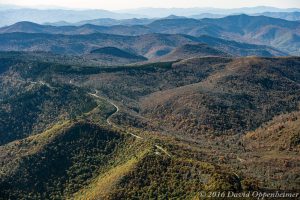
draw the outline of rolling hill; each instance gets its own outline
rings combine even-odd
[[[13,84],[5,84],[9,77],[15,73],[15,79],[9,81],[19,81],[29,87],[20,91],[15,88],[15,92],[1,101],[1,108],[6,114],[1,114],[1,121],[6,127],[1,135],[2,143],[0,147],[1,156],[0,169],[0,176],[1,198],[71,198],[78,199],[88,196],[92,199],[105,198],[117,199],[121,196],[129,199],[134,197],[145,198],[153,196],[165,197],[167,190],[168,196],[175,197],[182,194],[187,198],[197,197],[199,188],[206,190],[212,189],[233,190],[240,191],[242,186],[241,182],[234,173],[223,168],[197,158],[197,152],[192,152],[184,149],[180,150],[175,147],[176,143],[168,139],[163,139],[146,131],[125,129],[116,125],[108,124],[107,120],[117,111],[106,98],[96,98],[91,94],[92,88],[88,89],[85,77],[93,79],[94,75],[102,74],[109,79],[111,73],[120,74],[123,81],[128,81],[124,75],[136,71],[135,78],[144,73],[159,70],[165,71],[166,66],[146,66],[141,66],[102,68],[49,63],[38,57],[28,58],[29,54],[22,56],[15,56],[21,52],[1,53],[1,88],[13,87]],[[156,191],[153,183],[159,179],[164,190]],[[140,182],[140,174],[144,174],[144,182]],[[65,114],[75,114],[70,118]],[[96,85],[93,89],[101,89]],[[74,77],[71,83],[69,77]],[[24,119],[24,115],[31,116]],[[61,82],[68,81],[67,85]],[[111,123],[116,123],[114,118]],[[35,116],[39,116],[36,122]],[[134,137],[132,133],[139,135]],[[8,129],[10,134],[5,133]],[[122,91],[120,87],[117,91]],[[136,88],[131,88],[133,92]],[[193,165],[193,170],[189,169]],[[178,176],[178,171],[182,176]],[[184,189],[189,189],[188,193]],[[107,82],[107,86],[111,85]]]
[[[196,57],[215,56],[229,56],[228,54],[216,49],[212,48],[205,44],[187,44],[174,49],[173,51],[166,55],[160,58],[158,58],[162,61],[171,61]]]
[[[298,11],[294,11],[296,12],[266,12],[255,14],[257,15],[261,15],[274,18],[278,18],[287,20],[292,21],[299,21],[300,19],[300,12]]]
[[[152,32],[148,29],[149,28],[139,25],[128,26],[122,25],[106,26],[102,26],[91,24],[85,24],[77,26],[73,25],[61,26],[46,25],[42,25],[35,23],[34,23],[27,21],[22,21],[14,24],[10,26],[7,26],[0,28],[0,33],[24,32],[27,33],[40,33],[57,34],[61,34],[74,35],[81,34],[104,33],[110,34],[127,35],[138,35],[148,33]]]
[[[143,113],[149,117],[153,117],[162,123],[167,123],[170,128],[181,131],[186,134],[213,133],[217,134],[240,133],[252,130],[258,127],[263,123],[270,120],[274,116],[284,112],[289,112],[298,108],[299,96],[299,58],[250,58],[237,59],[227,63],[223,69],[214,72],[210,74],[203,80],[197,83],[155,93],[144,99],[142,102]],[[196,66],[200,59],[194,58],[186,62],[182,60],[182,65],[192,65]]]
[[[202,199],[203,192],[215,195],[214,191],[227,192],[295,192],[300,190],[299,178],[300,168],[299,164],[300,57],[290,55],[299,55],[300,22],[262,16],[235,15],[222,17],[236,10],[214,10],[215,19],[204,18],[196,19],[173,15],[157,19],[122,19],[128,15],[97,10],[89,11],[35,10],[21,9],[17,12],[14,8],[0,9],[0,15],[24,12],[24,21],[30,13],[33,20],[39,13],[41,21],[56,11],[55,19],[71,20],[67,22],[61,21],[54,25],[44,25],[23,21],[0,29],[0,199],[192,199]],[[189,14],[201,14],[198,9],[148,9],[143,10],[161,10],[161,15],[173,11]],[[275,9],[259,7],[255,8],[244,8],[243,12],[253,14]],[[121,20],[111,19],[112,15]]]
[[[97,48],[110,47],[114,47],[138,54],[148,58],[152,56],[157,51],[164,49],[172,49],[182,44],[194,42],[195,38],[187,36],[181,35],[151,34],[139,36],[125,36],[96,33],[98,34],[80,35],[66,35],[40,34],[12,33],[10,34],[2,34],[0,37],[2,49],[9,51],[15,50],[28,51],[43,51],[64,54],[81,54],[88,53]]]
[[[0,9],[0,15],[3,20],[1,21],[0,26],[10,25],[17,22],[26,20],[27,21],[31,21],[36,23],[40,23],[55,22],[63,20],[73,23],[78,22],[84,20],[89,20],[99,18],[106,18],[125,19],[144,16],[142,15],[135,15],[123,13],[117,13],[105,10],[96,9],[90,10],[73,10],[67,9],[69,10],[63,9],[37,9],[25,8],[19,7],[21,8],[16,8]]]
[[[78,26],[86,24],[91,24],[101,26],[110,26],[123,25],[127,26],[140,25],[145,25],[150,23],[156,19],[143,18],[139,18],[125,19],[118,20],[111,18],[101,18],[99,19],[87,20],[74,23],[75,24],[68,24],[71,25],[76,25]]]
[[[230,9],[210,8],[142,8],[126,10],[111,11],[98,9],[78,10],[73,10],[62,8],[47,8],[43,7],[39,8],[31,8],[20,6],[1,4],[0,7],[0,16],[2,20],[0,26],[9,25],[21,21],[31,21],[37,23],[55,23],[61,21],[62,19],[68,23],[76,23],[82,21],[98,19],[100,18],[125,19],[125,20],[135,18],[163,18],[172,15],[183,16],[188,17],[201,14],[210,13],[214,15],[232,15],[237,13],[252,14],[262,13],[269,12],[275,13],[294,12],[299,12],[299,8],[289,8],[287,9],[263,6],[254,7],[250,7]]]
[[[1,115],[0,127],[0,144],[2,145],[14,140],[24,138],[30,135],[38,133],[62,119],[69,119],[88,111],[95,107],[96,103],[88,96],[78,89],[71,88],[66,86],[54,86],[50,88],[42,83],[28,84],[24,92],[11,98],[6,99],[1,102],[1,107],[0,111]],[[27,117],[24,117],[24,113],[27,113]]]
[[[234,15],[222,18],[214,19],[205,18],[200,20],[189,18],[162,18],[145,25],[138,25],[126,26],[122,25],[114,26],[99,26],[88,24],[80,26],[48,26],[34,25],[22,22],[11,26],[0,28],[0,33],[9,33],[21,31],[29,33],[69,34],[74,35],[82,34],[101,33],[123,35],[131,35],[135,36],[154,33],[173,34],[184,34],[196,37],[206,35],[227,40],[233,40],[239,42],[270,46],[292,55],[299,55],[299,37],[300,23],[297,21],[289,21],[281,19],[262,16]]]
[[[299,177],[294,174],[299,174],[300,170],[294,167],[299,163],[299,111],[286,113],[276,116],[272,119],[255,130],[246,133],[241,140],[246,152],[244,156],[245,160],[244,164],[253,170],[245,171],[245,175],[252,176],[255,174],[259,176],[265,176],[269,180],[275,180],[282,189],[293,188],[298,188],[299,181]],[[267,179],[264,184],[267,185]],[[290,180],[286,177],[292,178]]]
[[[285,56],[289,55],[272,47],[261,45],[257,45],[246,43],[238,42],[231,40],[226,40],[209,36],[205,35],[198,37],[199,42],[201,42],[209,45],[210,46],[227,53],[232,55],[241,56],[252,56],[254,55],[267,57],[276,56]]]
[[[202,36],[198,38],[186,35],[154,34],[149,34],[137,36],[129,36],[119,35],[103,34],[99,33],[83,35],[68,35],[56,34],[34,33],[6,33],[4,34],[0,34],[0,46],[3,51],[39,51],[50,52],[58,54],[67,54],[75,55],[86,54],[97,48],[109,47],[113,47],[126,50],[135,54],[141,55],[147,58],[157,58],[166,55],[176,48],[185,44],[204,43],[208,44],[211,48],[217,48],[232,55],[241,56],[249,55],[266,56],[272,56],[270,55],[278,56],[287,55],[287,54],[270,47],[259,45],[254,45],[215,38],[214,37]]]
[[[91,199],[130,199],[173,198],[196,199],[200,197],[199,191],[250,191],[254,189],[259,191],[298,190],[297,179],[299,170],[297,154],[298,144],[297,131],[299,99],[299,71],[300,61],[298,57],[280,57],[276,58],[258,57],[235,58],[231,57],[198,57],[169,62],[152,62],[122,66],[106,66],[98,65],[88,59],[83,63],[74,60],[72,56],[53,55],[40,52],[0,52],[0,81],[1,91],[0,108],[1,112],[0,121],[5,129],[1,132],[0,161],[0,198],[61,199],[81,199],[87,196]],[[94,53],[108,53],[119,56],[130,52],[122,48],[117,49],[116,48],[93,48]],[[194,47],[208,47],[192,43]],[[285,139],[281,143],[277,138]]]
[[[290,21],[262,16],[235,15],[222,18],[214,19],[204,19],[198,20],[186,18],[187,19],[163,19],[155,21],[148,25],[148,27],[161,33],[182,33],[194,36],[207,35],[220,38],[233,40],[241,42],[260,44],[268,45],[293,54],[298,56],[299,52],[295,46],[299,46],[299,42],[297,38],[299,35],[299,29],[300,25],[298,21]]]
[[[115,47],[105,47],[101,48],[98,48],[93,50],[88,54],[83,55],[83,58],[89,60],[95,60],[100,61],[102,65],[122,65],[145,61],[148,59],[145,57],[128,52]]]
[[[118,57],[132,59],[141,59],[142,57],[123,50],[119,49],[115,47],[102,47],[104,48],[100,48],[92,50],[90,53],[93,54],[101,55],[101,54],[105,55]]]
[[[1,164],[1,171],[7,173],[1,174],[0,188],[2,188],[0,194],[1,198],[30,198],[34,199],[41,198],[66,198],[71,196],[74,192],[87,185],[100,173],[106,170],[112,165],[112,161],[116,159],[118,148],[122,150],[131,139],[117,132],[105,129],[94,124],[81,122],[67,121],[66,122],[56,125],[45,131],[33,137],[29,137],[25,140],[21,140],[1,147],[1,160],[7,161]],[[13,157],[7,156],[21,150],[20,154]],[[133,156],[132,153],[128,147],[128,157]],[[25,185],[33,185],[29,188]],[[28,173],[21,173],[25,171]]]

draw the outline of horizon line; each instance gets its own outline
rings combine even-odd
[[[214,7],[202,7],[198,6],[190,7],[151,7],[153,6],[145,7],[136,7],[120,9],[113,9],[95,8],[91,8],[85,7],[81,8],[75,7],[68,7],[52,5],[39,5],[29,6],[14,4],[4,4],[0,3],[0,9],[1,11],[1,6],[6,6],[17,7],[15,8],[6,8],[9,9],[23,9],[21,8],[30,9],[37,9],[44,10],[48,9],[50,10],[54,9],[69,10],[98,10],[117,11],[137,10],[142,9],[211,9],[230,10],[234,9],[257,8],[263,7],[266,8],[272,8],[285,10],[294,9],[300,9],[300,7],[289,7],[285,8],[272,6],[262,5],[255,6],[235,7],[230,8]]]

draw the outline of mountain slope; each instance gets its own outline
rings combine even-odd
[[[0,28],[0,33],[22,32],[33,33],[69,34],[76,34],[101,33],[124,35],[139,35],[153,33],[180,34],[186,34],[198,37],[202,35],[206,35],[239,41],[258,44],[271,45],[276,48],[277,47],[283,48],[283,46],[272,44],[272,41],[281,39],[288,35],[294,35],[299,36],[300,24],[298,21],[291,21],[263,16],[233,15],[222,18],[214,19],[205,18],[205,19],[198,20],[190,18],[164,18],[156,20],[149,24],[143,25],[122,26],[118,25],[114,26],[98,26],[90,24],[84,24],[80,26],[44,26],[27,22],[20,22],[10,26]],[[289,42],[292,43],[293,39]]]
[[[248,55],[269,56],[273,55],[277,56],[286,55],[286,54],[273,48],[259,45],[252,45],[230,41],[223,40],[216,38],[203,36],[198,38],[186,35],[153,34],[142,35],[138,36],[126,36],[102,34],[98,33],[85,35],[75,35],[45,34],[13,33],[8,33],[4,34],[0,34],[0,48],[4,51],[42,51],[63,54],[74,54],[72,55],[86,54],[97,48],[109,47],[113,47],[121,49],[149,58],[157,58],[169,53],[177,47],[187,44],[206,43],[213,48],[215,47],[227,53],[239,56]]]
[[[233,40],[227,40],[213,37],[205,35],[199,37],[197,37],[198,41],[202,43],[208,44],[210,46],[227,53],[232,55],[241,56],[261,56],[265,57],[278,56],[287,56],[288,54],[276,49],[269,46],[262,45],[258,45],[240,42],[237,42]]]
[[[31,33],[67,34],[75,35],[82,34],[101,33],[123,35],[131,35],[135,36],[140,35],[156,33],[171,34],[185,34],[196,37],[207,35],[211,37],[221,38],[227,40],[233,40],[239,42],[261,45],[267,45],[293,55],[299,55],[299,37],[300,23],[297,21],[289,21],[281,19],[262,16],[234,15],[222,18],[214,19],[209,19],[207,18],[199,20],[188,18],[164,18],[156,20],[149,24],[143,25],[123,26],[99,26],[88,24],[78,26],[62,26],[58,27],[52,26],[44,26],[33,24],[30,27],[28,22],[18,23],[11,26],[0,28],[0,33],[10,33],[20,31]]]
[[[0,70],[1,104],[6,101],[6,106],[1,107],[9,115],[0,115],[0,120],[16,127],[32,127],[32,123],[27,123],[25,116],[39,116],[41,128],[21,137],[10,138],[0,146],[0,197],[20,199],[24,198],[41,199],[80,199],[88,197],[92,199],[158,199],[183,197],[187,199],[200,199],[200,191],[256,191],[299,190],[298,143],[298,124],[300,61],[298,57],[269,58],[248,57],[244,58],[220,57],[201,57],[182,60],[178,62],[162,62],[130,65],[126,66],[89,66],[89,60],[82,64],[75,64],[72,57],[45,57],[45,53],[11,52],[1,52],[0,57]],[[70,114],[78,110],[73,118],[56,112],[54,117],[65,116],[48,121],[48,110],[60,111]],[[19,97],[31,93],[32,97],[23,99]],[[9,119],[16,119],[19,123],[12,123]],[[1,137],[10,135],[5,131]],[[92,106],[83,111],[84,106]],[[263,140],[258,143],[255,138]]]
[[[255,14],[258,15],[262,15],[274,18],[278,18],[291,21],[299,21],[300,19],[300,12],[298,11],[294,12],[266,12]]]
[[[295,190],[299,190],[299,176],[295,175],[300,173],[300,169],[297,164],[300,160],[298,155],[300,150],[299,145],[299,111],[286,113],[276,116],[271,120],[263,124],[263,125],[256,129],[247,133],[241,137],[241,142],[245,151],[244,155],[242,156],[244,165],[252,170],[245,170],[245,176],[265,176],[266,178],[262,185],[268,185],[269,180],[274,180],[283,190],[289,188],[294,188]]]
[[[116,131],[109,130],[98,125],[80,121],[66,121],[40,134],[2,146],[0,146],[1,160],[5,161],[0,163],[0,188],[1,186],[0,196],[4,198],[30,198],[34,199],[47,198],[69,198],[80,199],[87,196],[91,199],[107,198],[112,199],[126,198],[130,199],[135,197],[146,198],[156,197],[161,198],[167,195],[172,197],[183,196],[187,198],[192,198],[198,195],[198,189],[207,190],[213,189],[226,191],[230,190],[241,191],[241,183],[238,177],[232,172],[206,162],[201,162],[194,158],[188,159],[178,156],[172,158],[166,155],[149,141],[140,141]],[[160,180],[160,187],[165,190],[156,190],[156,180]],[[145,179],[140,179],[141,174]],[[180,149],[173,152],[180,152]]]
[[[90,53],[100,55],[98,54],[103,54],[105,55],[118,57],[132,59],[142,59],[142,57],[120,49],[113,47],[102,47],[104,48],[100,48],[92,50]]]
[[[299,46],[299,41],[295,38],[299,37],[300,23],[296,21],[290,21],[262,16],[235,15],[222,18],[214,19],[204,19],[198,20],[186,18],[187,19],[163,19],[155,21],[147,26],[152,29],[162,33],[182,33],[194,36],[206,35],[243,42],[268,45],[279,49],[297,55],[299,54],[298,49],[294,45]],[[277,41],[280,41],[284,39],[286,44],[282,45]]]
[[[243,137],[246,148],[252,150],[259,151],[263,149],[282,151],[286,151],[293,150],[299,152],[300,148],[300,127],[299,125],[300,121],[299,114],[300,116],[299,110],[298,112],[294,112],[277,116],[263,126],[255,130],[256,131],[249,132]]]
[[[144,99],[142,102],[143,113],[148,117],[153,117],[162,123],[166,123],[169,127],[182,133],[193,135],[211,133],[218,134],[243,132],[255,129],[265,122],[270,120],[274,116],[284,112],[288,112],[297,109],[299,101],[300,80],[299,71],[300,67],[299,58],[250,58],[239,58],[227,64],[223,70],[216,71],[200,82],[169,90],[155,93]],[[197,63],[197,58],[189,63]]]
[[[139,17],[142,15],[136,15],[117,13],[109,11],[96,9],[92,10],[75,10],[53,9],[40,9],[20,8],[15,9],[6,9],[0,10],[0,15],[3,20],[1,21],[0,26],[10,25],[17,22],[26,20],[31,22],[40,23],[55,22],[63,20],[73,23],[84,20],[87,20],[99,18],[105,18],[126,19],[135,17]]]
[[[0,29],[0,33],[11,33],[15,32],[36,33],[61,34],[74,35],[82,34],[101,33],[113,34],[124,35],[139,35],[149,33],[151,33],[151,30],[145,26],[139,25],[135,25],[129,26],[121,25],[105,26],[101,25],[89,24],[89,23],[76,26],[76,25],[57,26],[51,25],[42,25],[35,23],[25,21],[21,21],[9,26],[1,27]]]
[[[98,19],[88,20],[78,22],[73,25],[77,25],[91,24],[101,26],[107,26],[124,25],[126,26],[131,25],[129,26],[138,25],[145,25],[152,22],[155,19],[143,18],[137,18],[118,20],[110,18],[102,18]]]
[[[229,56],[229,55],[223,52],[210,47],[208,45],[202,44],[187,44],[174,49],[173,51],[166,55],[160,58],[160,60],[164,60],[169,61],[174,60],[185,59],[195,57],[214,56]]]
[[[133,63],[137,62],[146,61],[147,59],[145,57],[131,53],[127,51],[114,47],[102,47],[104,48],[100,48],[94,49],[88,54],[83,55],[84,59],[97,61],[99,60],[102,64],[111,65],[121,65]]]
[[[51,86],[45,85],[42,83],[29,83],[24,89],[26,90],[19,94],[0,102],[0,111],[1,115],[0,126],[0,144],[2,145],[14,140],[24,138],[32,134],[37,134],[54,123],[62,119],[74,118],[74,117],[90,110],[96,106],[95,102],[81,90],[66,86],[55,85]],[[27,117],[23,117],[26,112]]]
[[[32,199],[42,198],[67,197],[85,185],[89,183],[90,179],[94,177],[99,173],[105,171],[111,164],[117,154],[118,148],[123,148],[130,139],[119,133],[99,127],[96,125],[83,122],[66,122],[61,125],[57,125],[50,129],[33,137],[29,137],[23,140],[0,147],[2,160],[7,161],[1,164],[1,171],[6,173],[2,174],[0,183],[1,188],[0,196],[4,198],[34,198]],[[14,153],[22,149],[19,155]],[[12,153],[16,156],[11,157],[7,156]]]
[[[197,39],[182,35],[171,35],[153,34],[138,36],[126,36],[102,34],[78,35],[63,35],[41,34],[13,33],[9,34],[4,34],[0,35],[1,47],[6,50],[41,51],[49,51],[54,53],[77,54],[90,53],[94,48],[113,47],[122,49],[126,49],[131,52],[147,57],[151,57],[153,53],[161,49],[171,49],[176,47],[181,44],[190,43]]]

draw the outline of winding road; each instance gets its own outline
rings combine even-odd
[[[98,95],[97,96],[98,92],[99,91],[95,90],[95,93],[88,93],[92,96],[96,98],[104,100],[108,102],[116,108],[116,111],[111,114],[106,120],[108,125],[109,125],[115,128],[120,129],[122,128],[120,127],[111,121],[111,118],[115,115],[120,111],[120,109],[115,103],[108,99],[104,97]],[[171,156],[168,152],[168,151],[164,149],[164,148],[160,146],[155,144],[154,146],[159,150],[161,151],[169,157],[171,157]],[[138,139],[145,140],[144,138],[129,132],[126,132],[129,134],[134,137]]]
[[[39,82],[33,81],[29,81],[30,84],[34,84],[34,85],[38,84],[45,85],[51,89],[54,89],[54,87],[53,87],[47,83],[43,81],[37,81]]]
[[[118,129],[120,129],[120,127],[115,124],[111,121],[111,118],[115,115],[120,111],[119,107],[113,102],[110,100],[101,96],[97,95],[98,92],[97,89],[95,94],[91,93],[88,93],[91,95],[99,99],[100,99],[104,100],[108,102],[116,108],[116,111],[109,116],[106,120],[109,125]],[[132,133],[129,133],[129,134],[138,139],[145,139]]]

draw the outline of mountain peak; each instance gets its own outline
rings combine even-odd
[[[174,15],[170,15],[162,19],[178,19],[185,18],[187,17]]]

